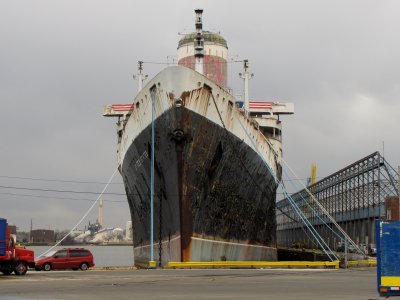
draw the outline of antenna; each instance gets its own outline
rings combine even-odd
[[[143,61],[138,61],[138,74],[132,76],[136,80],[138,80],[138,93],[142,90],[143,86],[143,81],[147,79],[148,75],[142,73],[143,69]]]

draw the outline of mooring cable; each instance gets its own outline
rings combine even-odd
[[[316,230],[305,216],[298,207],[293,207],[307,227],[314,238],[323,250],[329,259],[332,261],[334,260],[331,255],[337,260],[338,260],[337,256],[333,252],[318,233]],[[289,198],[290,196],[287,192],[285,187],[282,181],[277,178],[277,176],[270,165],[264,158],[262,154],[260,153],[258,148],[242,123],[233,112],[233,117],[237,120],[244,132],[247,137],[252,144],[255,151],[259,155],[269,171],[277,185],[281,184],[284,192]],[[210,91],[211,96],[218,114],[219,118],[224,129],[228,131],[225,125],[217,104],[214,96],[212,92]],[[268,141],[267,141],[272,150],[274,155],[277,156],[276,152],[273,148]],[[292,199],[293,203],[292,207],[296,204]]]
[[[106,190],[110,184],[115,175],[118,170],[118,167],[117,167],[110,178],[105,186],[102,191],[97,198],[89,208],[78,222],[76,225],[74,225],[72,229],[60,240],[53,246],[51,247],[46,251],[38,256],[37,258],[41,257],[48,253],[55,248],[69,236],[83,221],[87,216],[96,204]]]
[[[339,231],[343,235],[345,239],[349,241],[351,245],[353,245],[358,252],[362,254],[365,254],[358,246],[334,219],[322,205],[315,197],[307,187],[302,183],[300,179],[297,175],[290,167],[288,163],[282,157],[281,159],[283,163],[291,172],[300,183],[303,187],[305,191],[309,194],[310,198],[316,203],[319,208],[328,218],[331,222]],[[263,134],[258,130],[259,132],[264,138],[274,155],[278,156],[273,146]],[[337,235],[319,215],[316,215],[331,231]],[[248,136],[250,140],[253,144],[253,147],[258,150],[254,144],[254,143],[250,136],[245,132]],[[280,181],[283,188],[284,186],[285,188],[284,182]],[[306,201],[301,194],[300,196],[304,201]],[[286,189],[284,188],[284,193]],[[290,205],[292,203],[289,201]],[[331,252],[333,251],[329,248]],[[241,123],[242,128],[244,129]],[[292,202],[295,203],[295,201]]]
[[[341,227],[334,219],[329,213],[316,198],[306,186],[299,180],[304,189],[310,196],[312,200],[316,203],[319,208],[328,218],[337,229],[342,233],[346,240],[348,240],[353,247],[360,253],[365,255],[365,254],[359,247],[351,238]],[[297,175],[283,159],[282,160],[287,167],[292,173],[294,176],[298,178]]]
[[[320,213],[315,210],[314,207],[309,204],[309,199],[306,198],[300,193],[298,194],[302,201],[306,206],[310,208],[315,215],[322,223],[323,224],[335,235],[339,238],[341,239],[344,238],[332,229],[323,219],[322,217],[321,219]],[[289,174],[285,171],[284,169],[284,173],[287,174]],[[298,201],[296,200],[295,200],[296,202]],[[293,197],[292,198],[293,200]]]
[[[288,193],[284,184],[281,180],[279,180],[272,168],[268,163],[264,157],[263,157],[254,141],[240,120],[235,116],[241,127],[249,139],[254,149],[258,154],[261,158],[268,169],[270,173],[273,177],[277,185],[281,185],[284,193],[289,200],[289,202],[293,207],[299,216],[310,231],[310,232],[317,242],[321,247],[330,260],[333,261],[327,250],[337,259],[337,257],[326,243],[322,237],[313,226],[311,223]],[[276,154],[272,146],[273,145],[269,145],[274,152],[274,156]]]
[[[275,173],[272,168],[260,152],[258,148],[242,123],[234,113],[233,115],[239,123],[245,134],[248,138],[252,145],[254,149],[262,159],[267,168],[277,184],[277,185],[281,184],[284,193],[286,193],[286,197],[290,199],[289,204],[290,202],[297,213],[310,231],[310,232],[316,240],[323,250],[328,257],[330,259],[333,261],[327,250],[337,259],[337,257],[330,248],[325,242],[321,236],[312,225],[310,221],[307,218],[302,212],[299,207],[294,207],[296,204],[287,192],[284,183],[278,179]],[[269,146],[275,156],[278,156],[275,150],[268,140],[266,140]],[[283,159],[282,157],[282,161],[284,161]]]

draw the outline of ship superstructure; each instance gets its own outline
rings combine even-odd
[[[152,170],[151,166],[152,142],[154,140],[154,209],[153,213],[155,258],[161,266],[170,261],[262,260],[276,260],[276,240],[275,201],[277,182],[281,176],[280,162],[282,153],[281,133],[282,129],[279,114],[293,114],[293,105],[273,102],[257,102],[246,99],[244,104],[238,101],[227,91],[227,43],[221,35],[202,30],[202,10],[196,10],[196,32],[182,37],[178,47],[178,66],[165,68],[141,89],[131,105],[108,105],[104,111],[104,116],[119,116],[117,157],[119,168],[125,187],[132,218],[135,265],[146,265],[150,258],[150,202]],[[152,124],[156,130],[152,139]]]

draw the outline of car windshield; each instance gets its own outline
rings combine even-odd
[[[53,250],[43,255],[42,257],[50,257],[54,255],[57,251],[55,250]]]

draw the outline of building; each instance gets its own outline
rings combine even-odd
[[[29,242],[29,238],[30,234],[29,232],[22,231],[18,231],[16,236],[17,236],[16,242],[17,241],[19,243],[25,243]]]
[[[10,229],[10,234],[12,234],[16,235],[17,233],[17,229],[16,225],[8,225],[9,231]]]
[[[55,241],[55,237],[54,230],[38,229],[31,231],[30,242],[33,243],[47,243],[45,244],[54,243]]]

